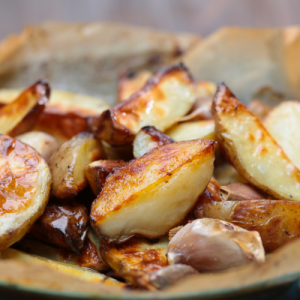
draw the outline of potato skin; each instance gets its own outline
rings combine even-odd
[[[66,204],[52,203],[48,204],[42,216],[35,222],[27,236],[44,242],[50,244],[73,251],[79,256],[83,249],[87,234],[89,221],[87,209],[84,205],[74,202],[71,204]]]
[[[268,253],[272,252],[278,248],[295,239],[300,237],[300,220],[299,216],[300,212],[300,203],[295,201],[279,200],[247,200],[243,201],[226,201],[203,204],[203,217],[219,219],[230,222],[247,230],[259,232],[266,252]]]

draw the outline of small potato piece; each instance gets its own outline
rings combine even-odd
[[[220,84],[214,98],[212,111],[215,119],[216,129],[216,135],[223,153],[227,160],[231,162],[237,171],[250,183],[277,199],[281,199],[300,200],[300,172],[294,165],[257,118],[235,97],[225,84]]]
[[[135,72],[126,72],[122,74],[121,75],[118,82],[118,98],[117,102],[121,102],[128,99],[136,92],[143,88],[147,81],[151,76],[151,72],[146,70],[141,70],[143,71]]]
[[[46,161],[48,161],[53,153],[58,147],[58,144],[56,139],[52,136],[44,132],[35,131],[31,131],[17,136],[16,139],[17,139],[27,144],[32,147],[39,152]]]
[[[300,203],[295,201],[277,200],[247,200],[243,201],[226,201],[209,203],[203,207],[203,217],[219,219],[230,222],[247,230],[253,231],[254,230],[259,232],[266,252],[271,252],[293,240],[300,237],[300,221],[299,217],[300,211]]]
[[[93,134],[89,133],[80,133],[72,138],[72,139],[64,143],[52,156],[49,161],[49,165],[52,176],[52,184],[51,195],[57,198],[68,198],[76,195],[87,186],[87,181],[84,170],[85,166],[94,161],[104,158],[104,152],[101,143],[94,138]]]
[[[79,255],[82,252],[87,234],[89,221],[88,213],[86,207],[78,203],[74,202],[71,204],[66,204],[52,203],[48,204],[42,216],[34,224],[27,236],[31,238],[37,239],[50,244],[70,250]]]
[[[133,153],[135,158],[137,158],[143,155],[153,149],[157,147],[159,147],[175,142],[174,140],[167,135],[156,129],[155,127],[151,126],[145,126],[139,131],[134,140],[133,147]]]
[[[157,148],[130,162],[113,175],[109,176],[98,198],[93,202],[91,212],[91,224],[99,237],[116,242],[123,242],[136,235],[151,238],[163,237],[172,228],[181,222],[186,216],[195,204],[199,196],[204,190],[212,175],[214,156],[214,141],[202,140],[194,140],[174,143]]]
[[[95,161],[91,163],[85,167],[85,174],[91,188],[93,192],[96,196],[101,192],[102,188],[105,183],[106,179],[109,175],[114,173],[119,169],[127,164],[126,162],[118,160],[119,161],[102,160],[98,160],[100,161]]]
[[[119,245],[115,244],[111,244],[101,243],[100,248],[101,255],[106,262],[113,270],[119,274],[128,282],[132,283],[133,285],[149,289],[156,289],[151,285],[150,278],[151,274],[167,266],[167,260],[166,256],[168,243],[168,238],[162,238],[156,242],[151,242],[143,238],[133,238],[126,242]]]
[[[90,270],[71,264],[56,261],[52,260],[42,257],[34,255],[31,255],[15,249],[8,248],[2,251],[2,255],[3,259],[11,259],[33,263],[37,263],[59,271],[75,277],[88,282],[96,283],[100,283],[111,286],[122,288],[126,285],[125,284],[117,281],[102,274],[101,273]]]
[[[249,184],[237,183],[233,183],[226,186],[224,186],[220,187],[220,197],[222,201],[233,200],[255,200],[264,199],[268,198],[268,195],[257,189],[251,185]]]
[[[5,135],[0,135],[0,197],[1,201],[0,210],[0,250],[5,249],[22,238],[27,232],[35,221],[40,217],[44,210],[49,198],[51,179],[51,174],[48,165],[38,152],[22,142]]]
[[[248,107],[249,111],[255,115],[258,119],[262,121],[271,110],[272,109],[270,106],[259,100],[252,100],[248,105]]]
[[[264,125],[271,135],[282,148],[287,155],[296,167],[300,170],[300,155],[299,151],[300,147],[300,101],[286,101],[273,108],[264,121]]]
[[[14,101],[5,105],[0,107],[0,133],[7,134],[11,136],[15,136],[23,133],[28,131],[36,125],[39,116],[43,111],[48,102],[50,94],[50,88],[47,82],[40,80],[21,93]]]
[[[214,120],[205,120],[201,121],[196,121],[176,124],[170,129],[165,133],[168,135],[176,141],[180,141],[198,139],[207,139],[216,140],[215,131],[215,127]]]
[[[178,118],[184,116],[191,108],[195,101],[196,97],[195,83],[188,71],[181,63],[179,65],[163,68],[150,78],[142,90],[136,93],[128,100],[120,103],[113,108],[104,112],[100,117],[98,121],[98,125],[94,132],[97,138],[101,139],[114,146],[119,146],[129,144],[133,142],[135,136],[142,127],[147,126],[155,126],[159,131],[164,131],[172,126]]]
[[[236,170],[233,166],[228,163],[225,163],[215,168],[214,172],[214,176],[221,185],[227,185],[231,183],[239,182],[242,183],[247,183],[247,182]]]

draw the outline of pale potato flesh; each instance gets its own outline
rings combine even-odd
[[[235,97],[225,84],[221,84],[218,88],[217,92],[214,98],[212,111],[215,119],[216,131],[216,135],[223,153],[241,175],[250,183],[277,199],[300,200],[300,172],[295,166],[257,118]]]
[[[122,242],[135,235],[153,238],[157,238],[167,234],[170,229],[174,227],[182,221],[195,204],[199,196],[203,192],[213,173],[214,149],[214,142],[206,140],[194,140],[175,143],[156,148],[141,157],[130,162],[124,167],[108,178],[98,198],[93,202],[91,212],[91,223],[98,236],[111,241]]]
[[[15,139],[4,135],[0,135],[0,197],[1,201],[0,212],[0,250],[8,247],[23,237],[27,232],[35,221],[41,216],[48,201],[49,197],[51,181],[51,175],[48,166],[39,153],[27,145]]]
[[[141,129],[136,136],[133,143],[133,153],[135,158],[139,157],[143,155],[153,149],[161,146],[175,142],[172,138],[156,129],[155,127],[151,126],[146,126]]]
[[[152,76],[143,89],[136,93],[129,99],[120,103],[112,109],[104,112],[98,121],[98,126],[95,130],[95,134],[98,138],[107,142],[112,145],[123,145],[132,143],[134,137],[143,126],[155,126],[159,131],[164,131],[176,123],[177,119],[183,116],[190,110],[196,99],[196,91],[194,81],[186,68],[182,65],[177,65],[162,69]]]
[[[264,121],[264,125],[271,135],[282,148],[287,155],[296,167],[300,170],[300,155],[299,151],[300,147],[300,101],[285,101],[271,110]]]
[[[68,198],[76,195],[87,186],[87,181],[84,170],[85,166],[94,161],[104,157],[104,154],[101,143],[94,138],[93,134],[89,133],[80,133],[72,138],[72,139],[66,142],[58,149],[53,154],[49,161],[49,165],[53,179],[52,182],[51,195],[57,198]]]
[[[100,273],[92,270],[85,269],[75,265],[56,261],[35,255],[31,255],[21,251],[14,249],[9,248],[2,251],[2,259],[12,259],[32,263],[36,263],[58,270],[58,271],[75,277],[88,282],[96,283],[100,283],[117,287],[121,288],[124,287],[124,284],[119,282]]]
[[[39,152],[46,161],[48,161],[53,153],[58,147],[58,143],[56,139],[52,136],[44,132],[36,131],[32,131],[17,136],[16,139],[17,139],[27,144],[32,147]]]
[[[205,120],[201,121],[196,121],[181,123],[175,125],[167,131],[166,132],[167,136],[168,135],[176,141],[180,141],[198,139],[207,139],[216,140],[215,133],[215,125],[213,120]]]

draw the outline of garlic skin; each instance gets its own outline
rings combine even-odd
[[[198,219],[186,225],[175,234],[169,243],[167,256],[169,264],[185,264],[190,266],[201,272],[207,272],[223,270],[232,267],[236,267],[251,261],[263,262],[265,259],[265,253],[259,233],[255,231],[248,231],[236,226],[231,223],[215,219],[204,218]]]

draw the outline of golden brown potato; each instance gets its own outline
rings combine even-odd
[[[1,201],[0,210],[0,250],[5,249],[20,239],[25,235],[32,225],[40,216],[43,212],[48,201],[49,197],[51,181],[51,175],[48,166],[39,153],[27,145],[17,140],[5,135],[0,135],[0,197]]]
[[[98,120],[98,125],[95,131],[95,135],[100,139],[105,141],[112,145],[118,146],[132,143],[135,136],[142,127],[147,126],[155,126],[159,131],[164,131],[172,126],[178,118],[185,115],[190,109],[194,103],[196,98],[196,93],[194,81],[186,68],[182,64],[164,68],[151,77],[143,89],[136,93],[128,100],[120,103],[113,108],[104,112]]]
[[[7,104],[0,107],[0,133],[7,134],[11,136],[15,136],[23,133],[28,131],[34,127],[40,115],[43,111],[49,100],[50,92],[50,88],[47,82],[40,80],[21,93],[18,97],[15,97],[13,102]]]
[[[131,72],[131,71],[123,73],[120,77],[118,81],[117,102],[121,102],[128,99],[136,92],[143,88],[147,81],[151,76],[151,72],[146,70],[141,70],[143,71],[135,72]]]
[[[49,161],[49,165],[52,176],[52,182],[51,195],[57,198],[68,198],[76,195],[87,186],[87,181],[84,170],[85,166],[94,161],[104,158],[104,152],[101,143],[94,138],[93,134],[84,132],[75,136],[70,140],[66,142],[58,149],[53,154]]]
[[[124,283],[121,283],[98,272],[84,268],[80,267],[76,265],[65,263],[52,260],[42,257],[28,254],[24,252],[14,249],[9,248],[2,251],[2,255],[3,259],[12,259],[20,261],[23,261],[34,264],[39,264],[57,270],[61,272],[88,282],[97,283],[101,283],[107,285],[114,286],[122,289],[125,285]]]
[[[233,200],[252,200],[267,199],[268,195],[259,190],[253,186],[249,184],[239,183],[233,183],[226,186],[224,186],[220,187],[220,197],[222,201]]]
[[[284,151],[293,163],[299,170],[300,166],[300,157],[299,153],[300,145],[300,102],[298,101],[285,101],[280,104],[273,109],[271,111],[267,116],[264,121],[264,125],[268,131],[271,135]]]
[[[235,97],[225,84],[220,84],[214,98],[212,111],[215,119],[216,129],[216,135],[223,153],[227,160],[231,162],[237,171],[250,183],[277,199],[283,199],[300,200],[300,172],[294,165],[257,118]]]
[[[214,176],[221,185],[229,185],[227,184],[238,182],[243,183],[247,183],[247,182],[236,170],[233,166],[226,162],[226,163],[220,165],[215,168],[214,172]]]
[[[128,282],[132,283],[133,285],[149,289],[156,289],[151,283],[151,275],[157,271],[167,266],[167,260],[166,256],[168,243],[168,238],[162,238],[158,241],[151,241],[141,238],[134,238],[119,245],[101,243],[100,248],[101,255],[108,265]]]
[[[175,125],[167,131],[166,132],[167,136],[168,135],[176,141],[190,140],[197,139],[207,139],[216,140],[215,133],[215,127],[214,120],[204,120],[200,121],[196,121],[181,123]]]
[[[271,252],[283,245],[295,239],[300,237],[300,221],[299,217],[300,209],[300,203],[295,201],[277,200],[247,200],[243,201],[226,201],[210,203],[203,206],[203,217],[219,219],[230,222],[252,232],[254,230],[259,232],[266,252]]]
[[[95,161],[91,163],[85,167],[85,174],[91,188],[96,196],[101,192],[102,188],[105,183],[106,179],[109,175],[114,173],[122,167],[126,165],[127,163],[123,161],[99,160],[100,161]]]
[[[26,238],[24,238],[20,241],[15,246],[19,250],[21,250],[27,253],[47,258],[53,260],[67,263],[72,264],[102,272],[109,270],[109,266],[103,261],[100,255],[99,248],[99,244],[100,242],[93,230],[90,228],[87,235],[84,246],[83,250],[79,256],[72,251],[47,245],[39,241]]]
[[[111,241],[122,242],[136,235],[151,238],[157,238],[165,235],[173,227],[180,223],[194,206],[199,196],[203,191],[211,178],[213,170],[214,152],[214,141],[204,140],[195,140],[175,143],[156,148],[142,156],[130,162],[114,174],[108,177],[100,195],[93,203],[91,211],[91,223],[98,236]]]
[[[44,242],[50,244],[73,251],[78,255],[82,252],[87,234],[89,221],[88,213],[86,208],[84,205],[74,202],[71,204],[61,204],[54,202],[47,205],[43,214],[35,223],[27,235],[29,238],[33,238]]]
[[[59,145],[81,132],[88,131],[90,130],[90,124],[93,118],[101,114],[104,110],[109,109],[109,105],[101,99],[96,98],[84,95],[61,91],[52,91],[49,104],[42,112],[39,117],[34,119],[36,123],[33,130],[45,132],[55,137],[58,141]],[[0,103],[10,103],[18,97],[21,92],[20,90],[2,89],[0,91]]]
[[[135,158],[137,158],[143,155],[153,149],[157,147],[159,147],[175,142],[172,138],[158,130],[155,127],[151,126],[145,126],[139,131],[134,140],[133,145],[133,153]]]
[[[46,161],[48,161],[53,153],[58,147],[58,143],[56,139],[52,136],[44,132],[34,131],[32,131],[16,136],[16,140],[17,139],[27,144],[32,147],[39,152]]]
[[[271,110],[272,109],[270,106],[259,100],[252,100],[248,105],[248,107],[249,111],[255,115],[258,119],[262,121],[265,117]]]

